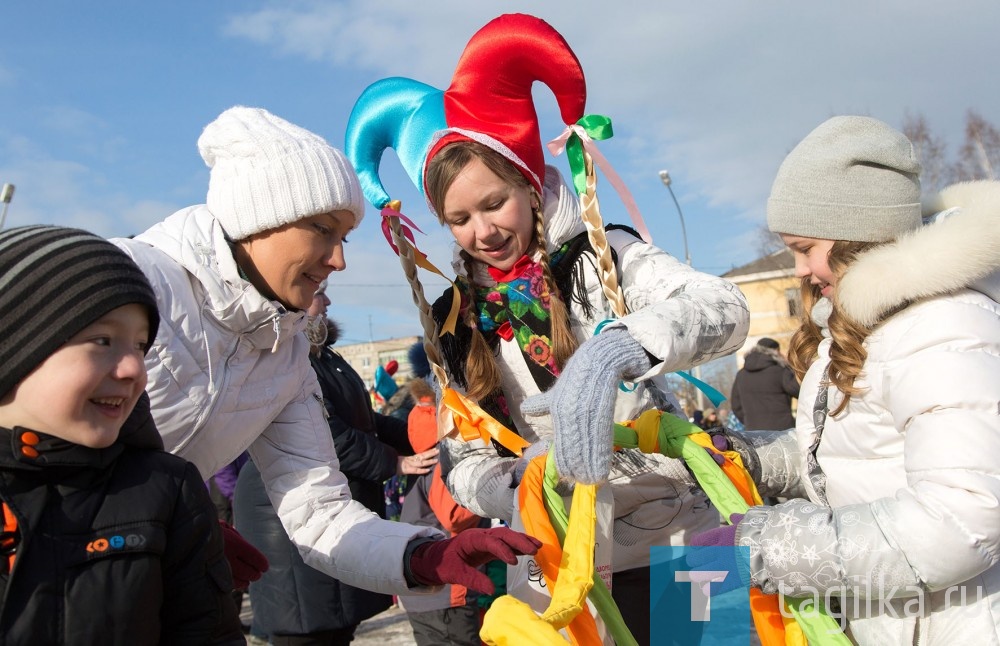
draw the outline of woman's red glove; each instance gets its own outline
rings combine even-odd
[[[220,520],[224,544],[224,552],[232,573],[234,584],[234,588],[239,590],[246,589],[251,581],[255,581],[261,578],[262,574],[268,570],[269,564],[266,556],[249,543],[236,531],[234,527]]]
[[[515,564],[517,555],[535,554],[542,543],[531,536],[502,527],[487,529],[468,529],[449,539],[432,541],[419,545],[412,553],[409,563],[409,571],[416,582],[425,585],[458,584],[485,594],[494,594],[494,585],[487,575],[476,568],[492,560],[499,559],[510,565]]]

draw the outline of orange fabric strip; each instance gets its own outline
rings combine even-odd
[[[758,588],[751,588],[749,593],[751,612],[755,628],[760,639],[762,646],[786,646],[785,628],[779,605],[780,601],[777,595],[766,595]]]
[[[2,503],[3,523],[3,527],[2,531],[6,534],[10,534],[11,538],[6,538],[0,541],[0,548],[5,551],[10,550],[6,557],[6,570],[8,573],[12,571],[16,556],[16,535],[18,524],[17,519],[6,503]]]
[[[481,439],[489,444],[491,437],[507,449],[520,456],[524,448],[531,446],[529,442],[504,426],[471,400],[453,389],[446,388],[442,396],[442,405],[451,412],[455,425],[464,441],[469,441],[475,439]]]

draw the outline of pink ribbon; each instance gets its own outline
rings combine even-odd
[[[392,237],[389,222],[389,217],[396,217],[400,219],[402,232],[405,238],[409,240],[415,251],[423,255],[416,246],[414,236],[411,228],[423,234],[425,233],[408,218],[390,204],[381,210],[382,221],[381,222],[381,229],[388,243],[398,256],[400,252]]]
[[[565,150],[567,140],[574,134],[579,137],[585,149],[597,165],[603,172],[620,197],[636,230],[645,242],[652,244],[651,234],[645,224],[635,200],[625,184],[611,165],[598,149],[595,143],[582,126],[574,124],[567,126],[564,132],[547,144],[548,148],[553,155],[558,156]]]

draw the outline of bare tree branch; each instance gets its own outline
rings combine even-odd
[[[932,133],[922,113],[907,113],[904,120],[902,131],[913,144],[922,166],[921,183],[925,191],[932,192],[938,191],[954,181],[955,175],[954,165],[949,163],[946,154],[946,146],[943,140]]]
[[[973,110],[969,110],[966,117],[965,142],[959,152],[959,159],[956,165],[957,169],[958,179],[965,181],[979,179],[997,179],[997,173],[1000,169],[1000,132],[989,122]]]

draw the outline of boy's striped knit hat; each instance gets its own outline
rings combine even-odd
[[[83,230],[51,226],[27,226],[0,231],[0,376],[0,399],[4,396],[50,355],[85,327],[116,308],[133,303],[144,305],[149,314],[149,340],[151,345],[158,327],[159,317],[155,295],[143,272],[127,254],[107,240]]]

